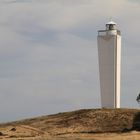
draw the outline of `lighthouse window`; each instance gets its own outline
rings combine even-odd
[[[112,24],[109,25],[109,30],[113,30],[114,29],[114,25]]]

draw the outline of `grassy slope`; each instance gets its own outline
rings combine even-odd
[[[3,128],[7,128],[10,129],[9,127],[20,127],[24,128],[24,131],[29,131],[29,129],[33,131],[32,133],[37,131],[37,135],[39,135],[43,134],[43,133],[51,135],[58,135],[74,133],[88,133],[109,132],[121,132],[135,130],[139,130],[140,128],[140,110],[130,109],[87,109],[83,110],[74,111],[70,112],[60,113],[54,115],[44,116],[36,118],[28,119],[24,120],[0,125],[0,132]]]

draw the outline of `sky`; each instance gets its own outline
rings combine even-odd
[[[140,0],[0,0],[0,122],[12,121],[21,119],[67,111],[75,110],[85,108],[101,108],[100,94],[98,60],[97,43],[97,31],[105,28],[105,24],[109,21],[110,17],[116,22],[122,35],[122,59],[121,82],[121,108],[139,108],[136,98],[140,90],[140,33],[139,29],[140,21]]]

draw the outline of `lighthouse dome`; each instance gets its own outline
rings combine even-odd
[[[117,24],[113,21],[108,21],[110,22],[106,23],[106,25],[110,25],[111,24],[115,25]]]

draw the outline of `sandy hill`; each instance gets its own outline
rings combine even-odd
[[[84,109],[82,110],[60,113],[53,115],[44,116],[36,118],[28,119],[20,121],[12,122],[10,123],[0,124],[0,139],[16,139],[14,138],[29,139],[36,138],[41,140],[49,138],[53,136],[61,136],[68,135],[70,136],[74,134],[75,135],[84,134],[89,135],[99,133],[117,132],[117,133],[134,131],[139,131],[140,129],[140,110],[130,109]]]

